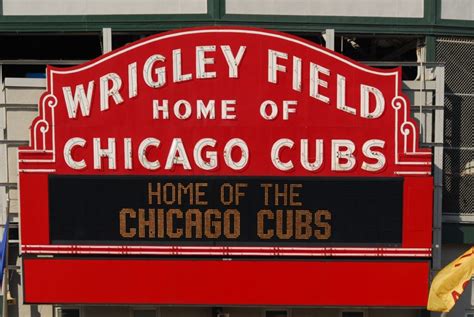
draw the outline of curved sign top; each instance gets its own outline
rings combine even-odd
[[[418,127],[410,115],[408,102],[401,92],[401,69],[381,70],[367,67],[317,45],[289,35],[259,29],[210,27],[174,31],[152,36],[74,68],[47,68],[48,89],[39,102],[39,116],[32,123],[30,145],[19,150],[22,270],[26,303],[203,305],[304,306],[411,307],[426,305],[432,247],[433,181],[431,174],[431,151],[418,147]],[[379,292],[381,282],[389,277],[390,292]],[[134,271],[134,278],[120,278]],[[349,277],[339,272],[354,271]]]
[[[65,68],[47,67],[48,91],[41,97],[39,117],[32,124],[30,147],[20,150],[20,172],[41,172],[61,174],[159,175],[302,176],[348,176],[398,177],[402,175],[429,175],[431,170],[431,152],[418,148],[418,127],[411,117],[407,100],[401,93],[401,69],[381,70],[365,66],[315,44],[285,34],[258,29],[217,27],[181,30],[157,35],[132,44],[77,67]]]

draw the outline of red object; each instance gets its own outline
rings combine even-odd
[[[431,170],[431,151],[418,148],[418,130],[415,122],[410,116],[409,105],[401,90],[401,69],[383,70],[365,66],[315,44],[289,35],[253,29],[229,28],[209,28],[177,31],[148,38],[79,66],[65,69],[49,67],[47,71],[48,91],[42,97],[40,103],[40,115],[32,124],[31,147],[20,151],[20,170],[26,172],[42,171],[61,174],[154,175],[201,175],[336,176],[391,177],[409,175],[429,175]],[[223,158],[225,145],[231,138],[239,138],[247,143],[249,150],[248,164],[241,170],[229,169]],[[332,167],[332,140],[350,140],[354,145],[355,166],[348,171],[335,171]],[[210,171],[199,168],[193,159],[193,149],[197,141],[205,138],[215,138],[218,166]],[[100,138],[100,147],[107,148],[107,138],[116,138],[116,168],[108,166],[106,157],[101,159],[101,168],[94,168],[93,155],[93,138]],[[181,138],[192,168],[188,171],[181,164],[174,164],[170,170],[164,167],[173,138]],[[315,171],[307,171],[300,162],[300,139],[308,139],[309,162],[320,156],[316,151],[315,140],[323,140],[322,165]],[[363,144],[369,140],[384,141],[383,147],[375,146],[370,149],[383,153],[386,162],[381,170],[371,171],[362,168],[363,162],[373,165],[377,161],[363,153]],[[214,59],[213,64],[206,64],[205,71],[215,73],[216,78],[196,79],[196,51],[198,47],[213,45],[215,52],[206,52],[206,59]],[[161,166],[155,170],[148,170],[139,162],[137,152],[141,141],[150,137],[160,139],[160,146],[149,146],[146,156],[150,161],[158,160]],[[271,159],[272,146],[280,139],[292,139],[294,148],[282,147],[279,153],[282,162],[292,161],[294,167],[286,171],[276,168]],[[234,57],[242,46],[246,48],[238,68],[238,78],[229,76],[230,69],[222,51],[228,45]],[[72,160],[84,160],[85,168],[73,169],[65,162],[64,145],[72,138],[82,138],[86,144],[70,147]],[[370,87],[369,91],[379,91],[384,101],[383,111],[374,115],[377,103],[374,93],[368,93],[368,117],[363,117],[361,86]],[[197,104],[201,99],[207,106],[210,99],[215,101],[215,119],[197,119]],[[294,90],[293,57],[301,59],[301,91]],[[276,117],[271,120],[264,119],[261,109],[265,101],[274,101]],[[157,81],[159,70],[165,71],[166,82],[162,87],[152,88],[144,82],[147,77]],[[77,102],[68,109],[66,100],[81,97],[81,86],[84,99],[90,94],[90,103],[86,111]],[[132,168],[126,168],[124,154],[124,138],[131,138]],[[166,61],[154,63],[149,75],[143,75],[146,62],[157,53]],[[154,102],[163,107],[164,99],[168,101],[168,120],[160,110],[154,119]],[[116,99],[101,92],[101,87],[110,88],[114,85],[120,86]],[[222,100],[232,100],[236,103],[228,105],[228,119],[223,119]],[[186,115],[186,110],[180,99],[189,102],[191,113],[187,119],[179,119],[176,114]],[[285,121],[283,106],[284,100],[298,103],[287,105],[296,112],[289,112]],[[287,55],[287,59],[278,58],[272,63],[268,55],[272,51]],[[173,72],[191,76],[190,80],[175,82]],[[136,74],[136,95],[130,92],[134,86],[129,78]],[[268,115],[272,114],[271,106],[264,106],[264,112]],[[276,83],[270,82],[269,73],[274,73]],[[106,78],[120,78],[120,85]],[[137,73],[128,71],[136,62]],[[180,60],[172,53],[179,49]],[[181,69],[173,68],[174,58]],[[341,110],[337,104],[351,109]],[[317,86],[311,79],[321,81]],[[320,98],[328,98],[328,102],[322,102]],[[287,69],[274,71],[278,67]]]
[[[222,27],[181,30],[157,35],[132,44],[82,65],[65,69],[47,67],[48,90],[39,101],[39,116],[32,122],[30,146],[19,150],[22,252],[25,256],[24,265],[25,298],[28,303],[196,304],[253,305],[425,306],[427,294],[432,225],[432,204],[431,151],[418,148],[418,128],[410,114],[408,102],[401,92],[401,69],[381,70],[365,66],[310,42],[286,34],[250,28]],[[49,234],[48,179],[51,174],[74,175],[176,175],[263,176],[350,177],[404,177],[402,245],[397,248],[355,247],[283,248],[232,247],[216,248],[185,248],[172,245],[146,248],[114,246],[51,245]],[[195,144],[206,138],[215,139],[215,146],[205,146],[202,154],[214,149],[217,154],[217,166],[208,171],[195,160]],[[224,150],[228,141],[236,138],[243,140],[248,148],[248,160],[241,170],[226,161],[240,161],[241,150]],[[336,140],[348,140],[353,146],[354,167],[339,168],[351,160],[340,156],[347,148],[334,149]],[[210,100],[215,100],[215,119],[198,118],[196,109],[200,99],[208,106]],[[322,165],[314,171],[300,160],[301,140],[308,140],[308,162],[314,162],[321,155]],[[180,138],[190,166],[176,161],[176,153],[168,154],[174,140]],[[103,157],[94,150],[94,139],[99,139],[98,148],[108,148],[109,137],[115,141],[115,158]],[[120,258],[91,260],[83,255],[109,256],[118,254],[155,257],[151,259]],[[200,256],[200,260],[164,260],[161,255]],[[234,261],[201,260],[208,255],[240,258]],[[66,253],[71,259],[35,259],[40,254],[59,256]],[[284,139],[293,141],[277,149],[278,159],[272,158],[275,144]],[[160,144],[149,145],[141,152],[140,145],[147,138],[158,139]],[[262,109],[262,104],[269,100],[275,104],[277,116],[271,119],[272,105]],[[169,120],[155,106],[163,106],[167,99]],[[267,257],[272,260],[243,260],[241,256]],[[143,160],[160,164],[156,170],[148,168]],[[360,259],[318,261],[320,257]],[[316,153],[316,140],[322,140],[322,153]],[[286,259],[293,256],[306,257],[308,261]],[[191,111],[187,119],[185,101],[189,102]],[[293,167],[284,170],[282,163],[292,163]],[[245,50],[238,63],[239,50]]]
[[[326,306],[388,306],[425,307],[428,293],[429,261],[418,262],[322,261],[259,261],[237,260],[232,261],[212,260],[191,261],[187,260],[99,260],[85,259],[79,260],[61,259],[24,259],[25,302],[28,303],[149,304],[198,305],[255,305]]]

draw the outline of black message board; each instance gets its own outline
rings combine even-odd
[[[50,235],[52,244],[172,245],[285,246],[399,246],[402,241],[402,218],[403,182],[401,178],[324,178],[242,177],[110,176],[53,176],[49,177]]]

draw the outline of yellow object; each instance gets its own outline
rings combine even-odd
[[[427,309],[431,311],[444,312],[449,312],[461,295],[468,284],[474,272],[474,247],[472,247],[462,255],[442,269],[434,278],[430,288]]]

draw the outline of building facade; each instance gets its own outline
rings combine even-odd
[[[433,202],[433,245],[430,260],[431,275],[467,249],[474,239],[474,198],[473,186],[474,164],[474,123],[473,119],[474,77],[474,2],[467,0],[437,0],[353,1],[348,5],[346,1],[261,1],[213,0],[116,2],[75,0],[67,3],[54,0],[29,1],[3,0],[0,4],[0,127],[0,207],[4,223],[9,222],[8,270],[5,275],[4,314],[14,316],[223,316],[333,316],[425,316],[429,314],[421,307],[383,306],[371,307],[363,305],[342,306],[256,305],[239,306],[225,305],[123,305],[80,303],[66,305],[62,303],[24,304],[23,255],[21,248],[18,183],[18,148],[29,144],[31,123],[38,114],[38,104],[41,94],[46,90],[45,65],[68,66],[77,65],[151,35],[181,28],[215,26],[255,27],[285,32],[326,47],[362,63],[381,68],[402,67],[403,90],[411,103],[411,113],[420,126],[420,146],[433,150],[432,173],[434,179]],[[450,316],[467,316],[474,313],[474,294],[469,286]]]

